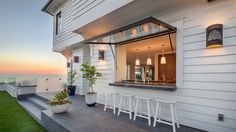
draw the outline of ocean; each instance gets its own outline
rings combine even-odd
[[[15,82],[23,80],[32,79],[44,79],[42,78],[46,79],[49,78],[47,79],[53,78],[57,78],[61,79],[59,78],[64,79],[65,77],[65,75],[57,75],[53,74],[55,75],[41,74],[0,74],[0,82]]]

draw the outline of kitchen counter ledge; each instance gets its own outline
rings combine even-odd
[[[171,91],[175,91],[177,89],[176,84],[166,83],[149,83],[151,84],[145,83],[146,84],[142,83],[126,83],[120,82],[116,82],[114,83],[109,83],[109,86],[117,86],[121,87],[134,88],[138,88],[147,89],[156,90]]]

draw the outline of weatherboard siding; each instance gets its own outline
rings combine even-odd
[[[83,40],[82,36],[79,35],[73,32],[72,28],[73,14],[73,2],[76,0],[67,0],[60,8],[55,11],[54,20],[53,35],[53,51],[59,51],[65,48],[66,47],[81,41]],[[60,34],[56,35],[56,14],[61,11],[62,15],[62,32]]]
[[[115,10],[133,1],[134,0],[73,0],[75,4],[74,3],[73,14],[74,14],[73,21],[73,30],[80,28],[85,25]]]
[[[187,8],[186,10],[182,9],[178,12],[174,11],[173,12],[169,11],[165,14],[160,15],[156,14],[156,17],[166,22],[173,23],[180,21],[183,21],[183,27],[180,27],[183,33],[182,38],[176,38],[183,40],[182,45],[182,52],[183,56],[182,60],[183,70],[182,72],[183,76],[183,84],[178,87],[176,91],[172,92],[154,90],[150,90],[120,87],[108,86],[108,83],[113,81],[115,74],[111,69],[115,64],[111,65],[113,58],[110,50],[109,49],[105,52],[107,56],[105,60],[107,64],[100,65],[96,57],[91,57],[91,64],[95,65],[104,74],[103,78],[98,80],[95,89],[99,93],[98,100],[99,103],[104,103],[105,99],[105,93],[110,92],[116,92],[127,93],[135,95],[154,97],[158,98],[176,100],[177,102],[177,111],[179,118],[181,124],[213,132],[236,132],[236,67],[236,62],[236,9],[233,5],[236,1],[227,2],[226,1],[207,4],[207,3]],[[219,23],[224,24],[224,41],[223,39],[224,46],[223,48],[209,49],[206,48],[205,31],[206,27],[215,22],[208,23],[212,18],[220,19]],[[217,121],[217,117],[218,113],[223,113],[226,117],[224,122]],[[189,8],[193,9],[189,12]],[[94,46],[99,49],[99,46]],[[168,112],[168,108],[166,108],[167,113]]]
[[[54,15],[53,40],[53,51],[60,51],[69,46],[77,43],[84,40],[84,38],[80,35],[73,32],[76,29],[98,18],[103,16],[120,7],[132,1],[133,0],[118,0],[120,1],[114,0],[67,0],[66,2],[62,4],[60,8],[55,11]],[[61,11],[62,15],[62,33],[57,35],[56,36],[55,30],[56,32],[56,14]],[[114,6],[109,6],[112,4]]]
[[[205,130],[214,131],[235,131],[235,126],[236,122],[235,117],[236,113],[235,109],[236,103],[235,101],[236,97],[235,89],[236,90],[236,77],[234,65],[235,63],[235,59],[234,57],[236,49],[235,48],[236,43],[235,38],[236,33],[235,14],[236,8],[232,6],[235,1],[231,3],[223,2],[221,3],[219,2],[210,6],[206,7],[206,4],[199,7],[191,12],[186,13],[186,15],[182,15],[181,18],[184,18],[183,29],[183,40],[184,56],[183,81],[184,79],[183,87],[178,89],[174,94],[189,97],[193,97],[199,101],[193,102],[183,101],[182,103],[187,103],[196,106],[195,109],[191,108],[182,108],[183,110],[193,113],[187,118],[191,117],[190,122],[186,122],[187,124],[192,126],[196,125],[196,121],[205,123]],[[214,24],[214,22],[208,23],[211,19],[220,19],[224,25],[224,48],[210,49],[206,49],[205,31],[206,27],[210,24]],[[217,122],[217,113],[225,113],[225,122]],[[202,114],[202,118],[195,118],[193,116],[196,112]],[[195,15],[192,15],[196,12],[199,12]],[[178,105],[181,106],[181,103]]]
[[[176,6],[175,8],[167,9],[161,12],[155,13],[152,16],[170,24],[183,23],[176,26],[181,33],[177,38],[177,63],[181,71],[177,72],[179,77],[177,78],[178,86],[177,90],[173,92],[120,87],[108,86],[108,83],[115,82],[115,63],[109,46],[101,45],[96,45],[90,46],[92,56],[88,55],[89,49],[84,50],[77,48],[73,50],[73,55],[77,55],[81,58],[89,58],[86,62],[90,59],[90,63],[97,67],[98,71],[102,73],[103,77],[99,79],[94,87],[98,94],[98,102],[104,104],[105,100],[105,94],[108,92],[114,92],[127,93],[135,95],[146,96],[156,98],[168,99],[177,101],[177,110],[179,121],[181,124],[213,132],[236,132],[236,126],[236,54],[236,13],[235,0],[219,1],[211,3],[203,3],[193,5],[189,4],[188,6],[180,5]],[[63,26],[63,32],[62,36],[54,36],[54,49],[59,49],[81,41],[82,37],[72,32],[75,29],[81,27],[94,20],[111,11],[97,12],[105,9],[100,7],[102,6],[111,4],[106,0],[69,0],[58,10],[62,10]],[[207,26],[216,23],[220,23],[224,24],[224,29],[223,48],[210,49],[206,49],[205,30]],[[88,87],[86,82],[81,79],[77,83],[83,90],[78,89],[77,93],[83,93],[87,90],[84,89]],[[105,50],[105,61],[98,61],[98,52],[99,48]],[[217,117],[218,113],[223,113],[225,116],[225,121],[221,122],[217,121]],[[79,65],[86,61],[80,61],[80,63],[74,65],[79,72]],[[164,112],[167,117],[168,115],[169,108],[165,108]],[[125,5],[125,1],[121,1],[121,5]]]
[[[82,46],[81,46],[77,48],[73,49],[73,56],[77,56],[79,57],[79,61],[78,63],[74,63],[73,61],[73,69],[78,73],[77,77],[78,77],[77,81],[75,83],[76,87],[77,85],[76,93],[81,95],[85,95],[85,92],[86,94],[88,88],[88,84],[86,80],[79,76],[83,74],[82,73],[80,70],[80,65],[84,63],[89,63],[90,61],[89,54],[90,56],[90,50],[88,45],[84,45]]]

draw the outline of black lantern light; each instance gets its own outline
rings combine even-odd
[[[67,62],[67,68],[70,68],[70,62]]]
[[[79,56],[74,56],[74,63],[79,63]]]
[[[98,60],[104,60],[104,50],[99,50],[98,56]]]
[[[223,46],[223,24],[216,24],[212,25],[208,27],[207,26],[206,33],[206,47],[208,48],[219,47]]]

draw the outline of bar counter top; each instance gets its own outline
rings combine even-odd
[[[109,83],[109,86],[116,86],[123,87],[132,88],[136,88],[149,89],[156,90],[171,91],[175,91],[177,89],[176,84],[172,83],[149,83],[133,82],[127,82],[129,83],[121,82],[115,82],[113,83]]]

